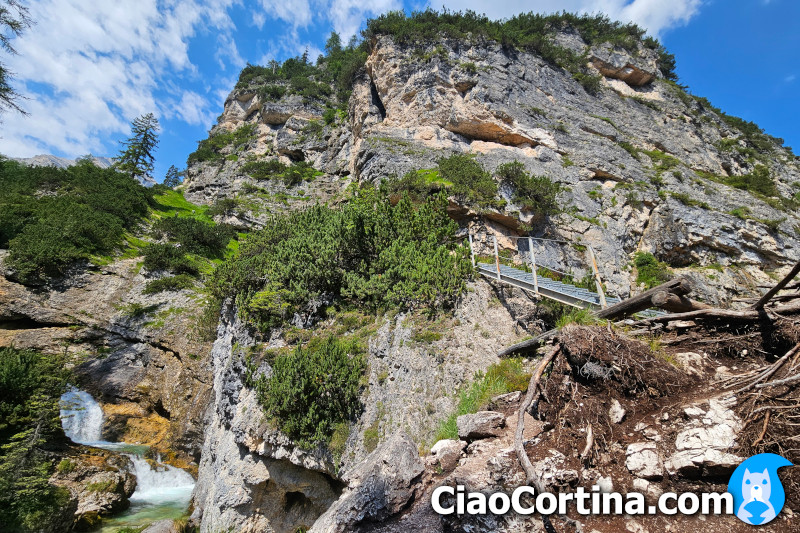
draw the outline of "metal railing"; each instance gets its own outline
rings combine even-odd
[[[527,238],[528,248],[528,252],[532,274],[534,291],[537,296],[541,294],[539,289],[538,272],[540,268],[544,268],[550,271],[567,276],[572,274],[561,271],[548,265],[538,264],[536,258],[533,245],[533,241],[551,242],[559,244],[573,245],[574,243],[565,240],[561,240],[541,238],[521,236],[504,236],[505,238],[522,240]],[[606,299],[602,278],[597,264],[596,255],[591,245],[579,244],[585,248],[588,256],[588,263],[591,268],[601,308],[606,308],[608,305]],[[498,245],[497,236],[493,234],[492,236],[496,273],[496,279],[502,281],[500,263],[500,257]],[[471,258],[473,266],[476,266],[475,243],[471,232],[468,236]],[[517,252],[522,255],[522,251]]]

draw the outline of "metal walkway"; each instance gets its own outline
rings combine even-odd
[[[540,275],[536,275],[536,283],[532,273],[501,264],[499,278],[496,265],[484,263],[477,263],[476,267],[481,274],[487,277],[501,281],[513,286],[531,291],[564,304],[582,308],[590,307],[595,308],[603,307],[599,294],[583,288],[553,280]],[[618,303],[620,299],[606,296],[606,305],[612,305]]]
[[[597,292],[559,281],[543,276],[538,273],[542,268],[541,264],[537,267],[536,258],[533,249],[533,241],[547,241],[566,244],[566,241],[557,241],[550,239],[540,239],[529,237],[515,237],[519,239],[526,239],[528,243],[528,251],[525,263],[531,268],[531,272],[501,264],[498,250],[497,237],[493,236],[494,264],[477,261],[473,237],[470,233],[469,238],[470,250],[473,264],[481,275],[523,289],[529,290],[538,295],[578,308],[603,309],[622,301],[618,298],[607,296],[604,291],[601,276],[594,251],[591,246],[586,246],[587,253]],[[636,314],[643,316],[656,316],[666,314],[661,310],[649,309]],[[568,274],[550,267],[545,269],[564,275]]]

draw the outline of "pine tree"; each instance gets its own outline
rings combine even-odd
[[[21,34],[23,30],[31,25],[27,7],[16,0],[1,0],[0,5],[0,49],[10,54],[17,54],[11,43],[11,39]],[[0,62],[0,112],[11,109],[22,113],[26,112],[16,103],[20,96],[10,84],[12,73],[8,71],[4,64]]]
[[[167,171],[163,183],[166,187],[174,188],[181,184],[182,180],[183,172],[178,170],[174,165],[171,165]]]
[[[115,167],[118,171],[129,174],[133,177],[140,180],[147,179],[153,179],[152,175],[154,158],[153,152],[158,145],[158,132],[160,128],[158,120],[153,113],[148,113],[133,120],[131,127],[131,137],[122,143],[124,147],[117,159]]]

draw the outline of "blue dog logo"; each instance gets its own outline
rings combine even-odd
[[[784,466],[792,466],[791,462],[776,454],[766,453],[752,456],[740,464],[733,473],[728,483],[728,491],[733,497],[737,517],[745,523],[753,525],[763,525],[774,519],[782,510],[785,500],[785,493],[780,480],[777,475],[777,470]]]

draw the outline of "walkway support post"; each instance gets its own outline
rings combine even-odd
[[[493,235],[494,247],[494,251],[496,262],[497,279],[501,281],[501,279],[499,256],[497,239],[496,235]]]
[[[529,254],[530,256],[532,272],[534,282],[535,294],[539,295],[539,288],[538,283],[537,270],[535,256],[533,249],[533,242],[532,238],[528,237]]]
[[[469,243],[471,258],[472,266],[475,267],[476,263],[474,249],[472,235],[470,232],[468,235]]]
[[[593,271],[595,279],[597,291],[599,296],[601,306],[602,310],[608,307],[602,285],[602,281],[597,264],[595,254],[593,249],[591,245],[588,245],[588,250],[590,261]]]

